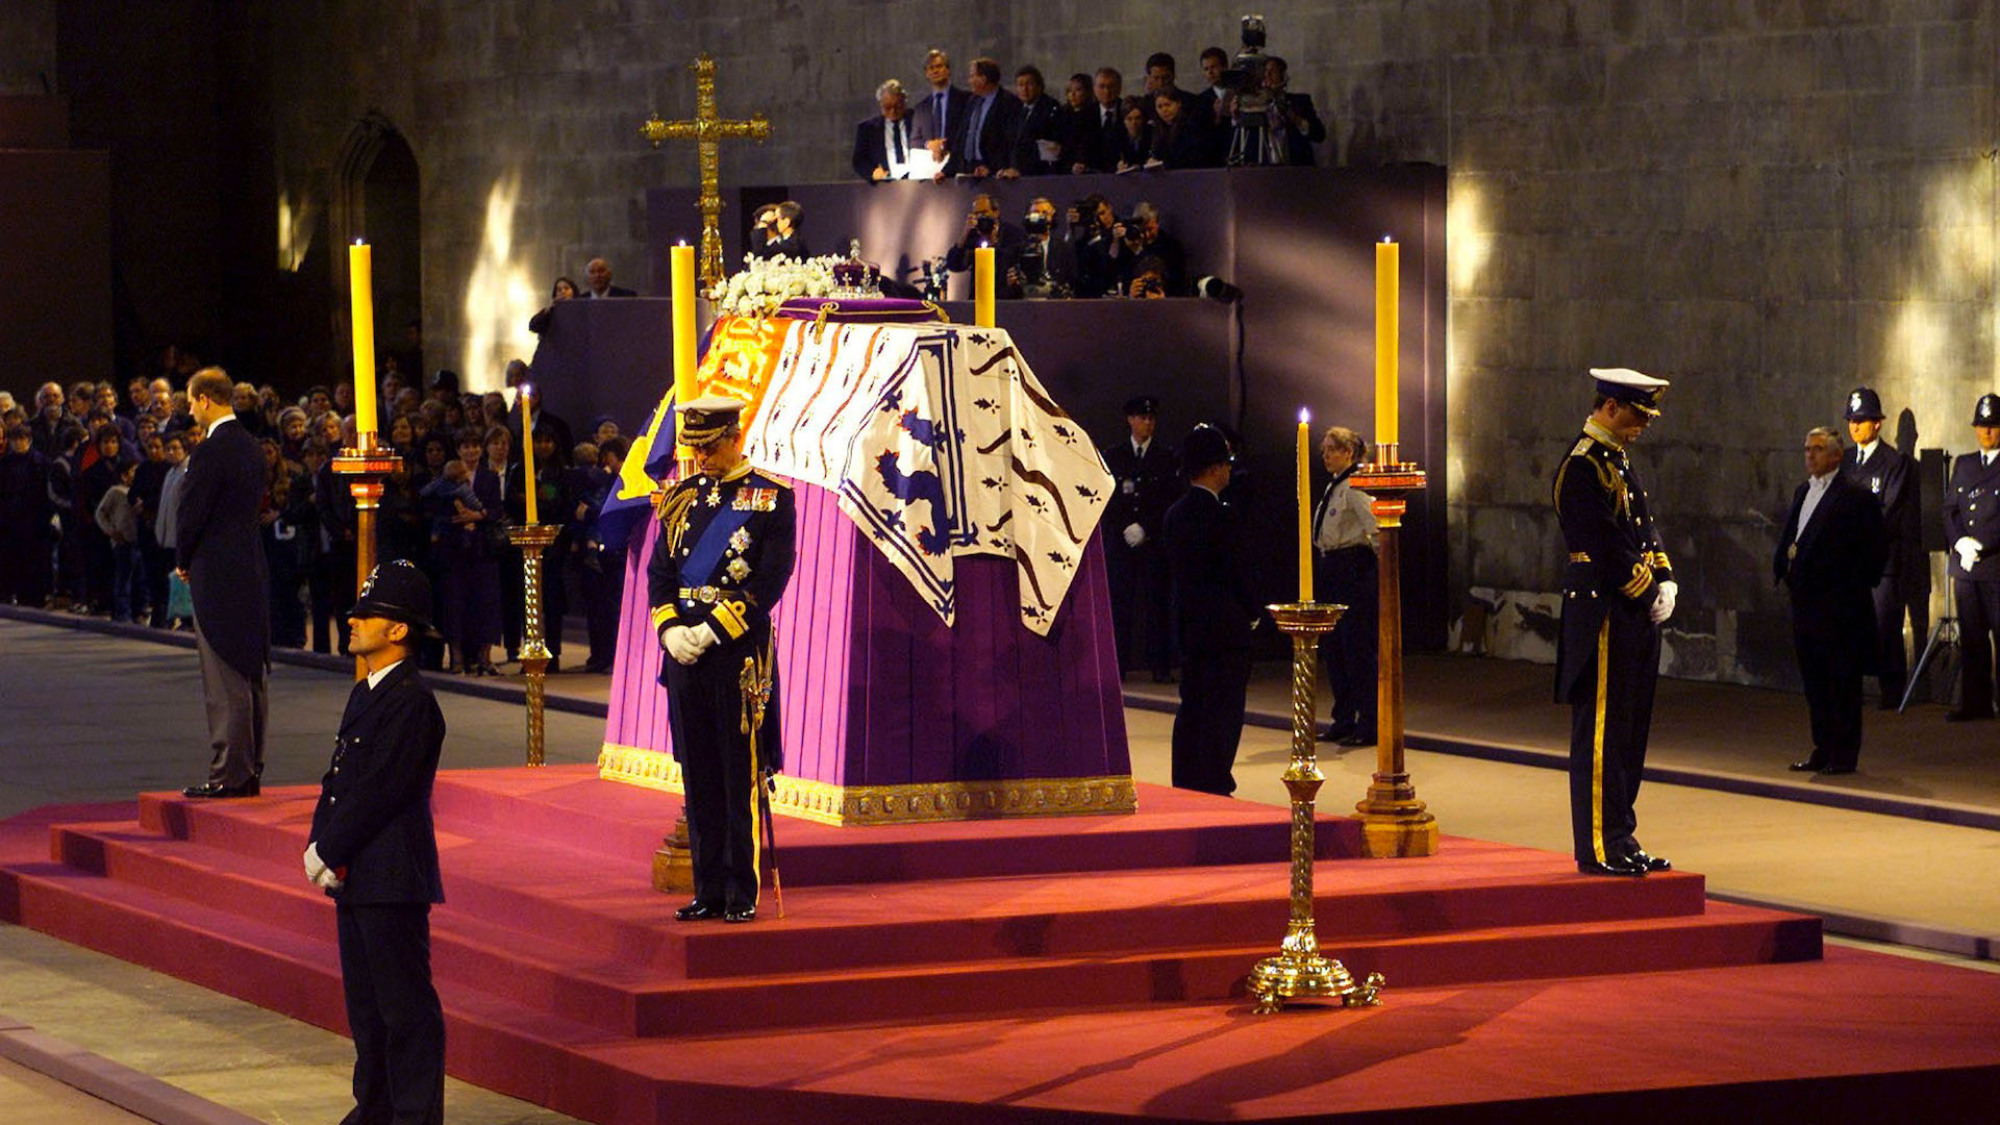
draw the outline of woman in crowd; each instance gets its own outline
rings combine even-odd
[[[550,304],[546,306],[531,317],[529,327],[532,332],[540,334],[546,331],[551,323],[553,309],[557,303],[575,298],[578,291],[576,284],[566,276],[559,276],[553,284]]]

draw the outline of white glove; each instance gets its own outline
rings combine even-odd
[[[694,653],[698,657],[719,643],[719,638],[710,622],[702,622],[688,630],[695,646]]]
[[[310,882],[318,883],[323,873],[327,872],[327,867],[318,854],[316,842],[309,844],[303,855],[303,863],[306,876]]]
[[[1662,623],[1672,616],[1675,606],[1678,586],[1676,582],[1669,580],[1659,584],[1657,596],[1649,611],[1651,621],[1656,624]]]
[[[668,625],[662,632],[662,643],[669,655],[677,662],[684,665],[692,665],[702,652],[690,628],[682,625]]]
[[[338,890],[345,884],[335,873],[332,869],[327,868],[322,870],[319,876],[314,879],[314,884],[325,890]]]
[[[1146,538],[1143,528],[1138,523],[1133,523],[1126,526],[1123,531],[1123,538],[1128,548],[1136,549],[1144,543]]]
[[[1970,536],[1964,536],[1954,543],[1952,550],[1959,556],[1962,568],[1969,571],[1982,553],[1982,545],[1974,538]]]

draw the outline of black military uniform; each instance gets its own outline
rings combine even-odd
[[[1881,511],[1887,565],[1872,592],[1874,631],[1878,650],[1875,661],[1883,709],[1899,706],[1906,687],[1909,659],[1902,635],[1906,614],[1914,636],[1921,645],[1929,630],[1930,564],[1922,539],[1921,491],[1914,461],[1878,437],[1873,449],[1849,448],[1844,455],[1841,474],[1875,496]],[[1850,393],[1845,414],[1847,421],[1880,420],[1884,417],[1878,393],[1862,386]]]
[[[1570,785],[1575,854],[1581,869],[1591,873],[1634,875],[1665,868],[1665,861],[1646,857],[1635,838],[1634,806],[1643,768],[1661,648],[1660,630],[1653,618],[1656,601],[1670,611],[1674,588],[1671,566],[1622,443],[1592,420],[1560,463],[1552,494],[1568,551],[1557,659],[1555,700],[1573,706]],[[1622,369],[1593,369],[1599,392],[1655,417],[1665,381]]]
[[[365,678],[352,689],[312,821],[306,871],[336,900],[337,931],[347,1014],[356,1050],[353,1086],[356,1106],[345,1125],[433,1123],[443,1121],[444,1021],[430,972],[429,911],[443,896],[430,799],[446,729],[438,703],[416,668],[413,634],[407,656],[371,683]],[[429,632],[430,587],[420,568],[399,559],[379,567],[364,586],[349,618],[384,617],[409,623],[416,634]]]
[[[1183,672],[1171,743],[1172,785],[1227,796],[1236,788],[1232,772],[1244,719],[1251,665],[1253,631],[1262,613],[1255,596],[1237,511],[1205,487],[1191,487],[1166,513],[1163,534],[1170,565]],[[1198,425],[1184,444],[1183,461],[1190,479],[1213,465],[1233,462],[1233,451],[1217,427]]]
[[[1129,672],[1143,660],[1157,682],[1170,681],[1173,658],[1169,620],[1170,579],[1162,536],[1166,511],[1181,491],[1177,458],[1171,447],[1156,436],[1141,449],[1130,436],[1103,448],[1100,453],[1117,484],[1099,525],[1104,529],[1107,574],[1121,672]],[[1126,418],[1151,418],[1157,414],[1157,401],[1149,396],[1135,396],[1124,405]]]
[[[758,813],[765,777],[782,768],[777,699],[777,671],[772,653],[770,615],[785,590],[794,565],[795,501],[789,486],[740,460],[722,476],[696,475],[680,482],[660,503],[660,533],[647,571],[651,620],[670,656],[662,662],[660,682],[668,690],[672,750],[682,769],[695,883],[695,899],[676,914],[682,920],[753,920],[760,883]],[[678,441],[694,448],[727,437],[736,427],[742,403],[712,396],[682,405]],[[673,653],[678,642],[700,648],[692,663],[684,663]]]
[[[1954,463],[1943,506],[1950,552],[1950,571],[1959,612],[1961,644],[1961,688],[1959,706],[1946,716],[1953,721],[1993,719],[1995,692],[1995,642],[2000,639],[2000,451],[1983,442],[1980,450],[1959,456]],[[1978,399],[1972,425],[1981,431],[2000,430],[2000,395],[1988,394]]]

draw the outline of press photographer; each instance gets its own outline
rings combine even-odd
[[[1184,253],[1179,241],[1162,231],[1157,208],[1149,202],[1142,201],[1134,205],[1131,216],[1117,221],[1112,225],[1109,255],[1118,272],[1120,290],[1130,294],[1134,277],[1138,274],[1138,264],[1142,259],[1155,258],[1159,261],[1166,296],[1183,296]]]
[[[1021,227],[1000,220],[997,202],[992,195],[983,193],[974,198],[962,237],[946,253],[946,267],[951,272],[961,272],[971,269],[973,262],[973,251],[983,246],[996,249],[995,261],[999,263],[1017,262],[1026,240]]]
[[[1069,243],[1054,236],[1055,205],[1047,198],[1037,197],[1030,204],[1024,219],[1025,243],[1006,273],[1005,295],[1011,298],[1043,299],[1068,297],[1072,295],[1076,278],[1076,258]]]

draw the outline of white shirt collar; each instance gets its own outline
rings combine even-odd
[[[218,427],[227,422],[235,420],[236,416],[233,412],[217,419],[207,427],[204,437],[212,437],[216,431]]]
[[[404,661],[399,660],[377,671],[369,673],[366,679],[371,691],[375,689],[386,676]]]
[[[1869,442],[1858,447],[1858,454],[1860,459],[1865,459],[1872,456],[1881,445],[1881,440],[1879,437],[1873,441]]]

